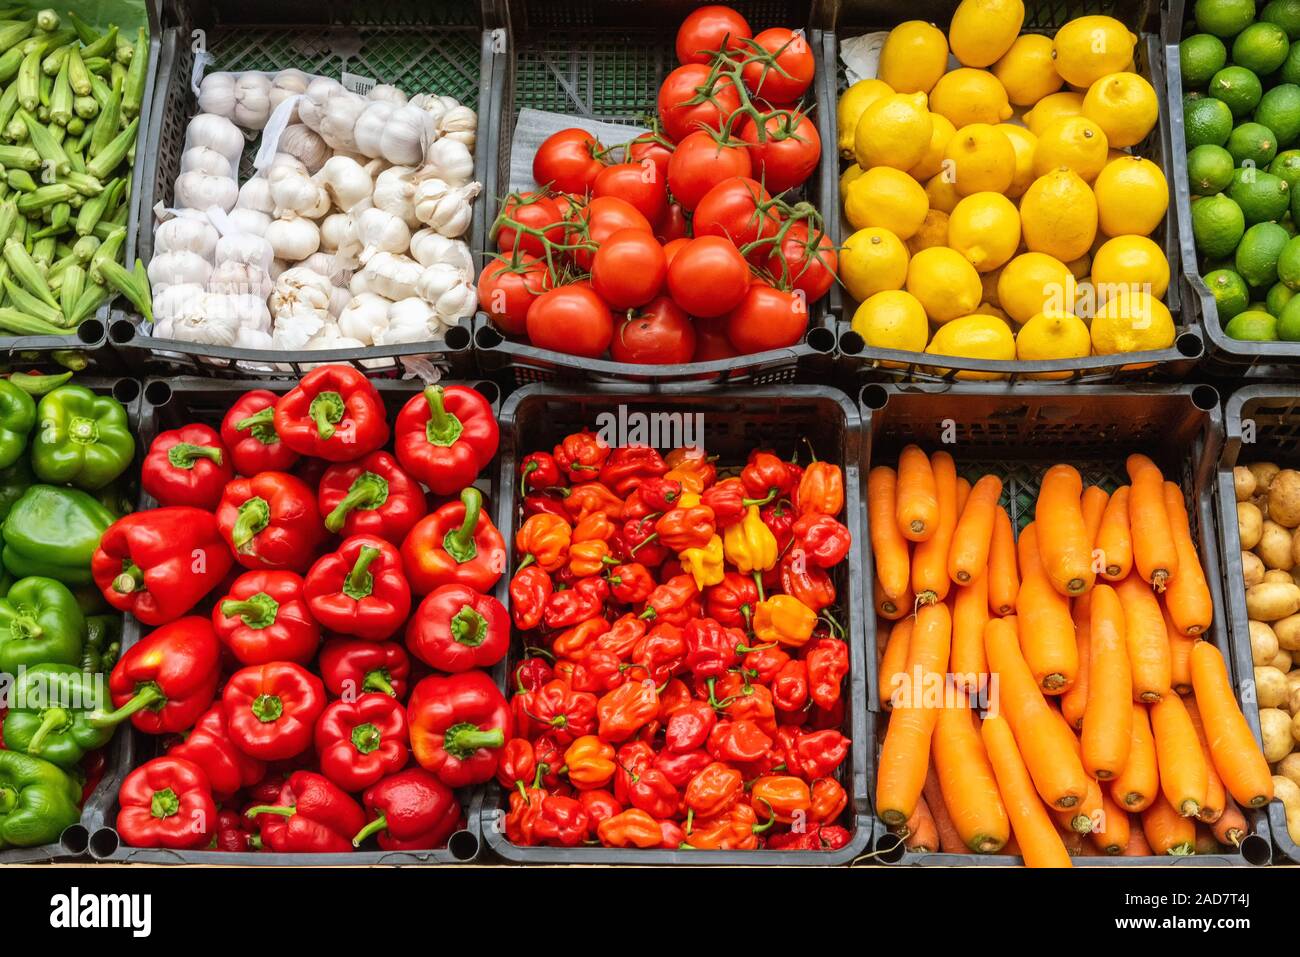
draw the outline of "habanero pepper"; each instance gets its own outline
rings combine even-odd
[[[656,518],[666,509],[651,508],[643,498],[640,488],[636,488],[624,499],[621,517],[625,519]]]
[[[738,664],[741,656],[752,649],[745,644],[745,636],[742,630],[725,628],[718,622],[709,618],[695,618],[682,630],[687,650],[686,665],[697,678],[711,679],[719,677]]]
[[[236,793],[257,783],[265,774],[266,768],[263,762],[244,753],[230,737],[223,706],[219,702],[208,709],[199,719],[183,741],[169,749],[168,755],[190,761],[205,772],[214,796],[224,801],[233,797]]]
[[[605,580],[609,583],[611,597],[622,604],[635,605],[645,602],[657,583],[644,564],[637,562],[626,562],[609,567]]]
[[[597,838],[604,846],[618,848],[635,847],[643,849],[660,847],[664,840],[663,832],[659,822],[652,816],[637,808],[631,808],[604,820],[597,826]]]
[[[543,572],[552,573],[557,571],[567,563],[573,530],[567,519],[549,514],[539,514],[526,518],[515,535],[515,549],[524,558],[518,567],[520,571],[535,563]]]
[[[660,476],[643,480],[636,489],[641,501],[650,512],[666,512],[675,508],[683,493],[683,486],[681,481]]]
[[[234,673],[227,682],[222,694],[222,703],[230,738],[244,753],[265,761],[284,760],[298,756],[311,746],[314,726],[327,704],[322,680],[295,663],[274,662],[269,664],[246,667]]]
[[[748,719],[754,722],[770,737],[776,734],[777,725],[771,691],[767,686],[750,683],[749,676],[731,671],[718,680],[714,692],[721,701],[720,705],[725,714],[733,720]]]
[[[698,617],[701,610],[700,594],[691,576],[683,574],[672,577],[656,587],[647,599],[645,608],[640,617],[656,623],[663,622],[679,626],[683,626],[692,619]]]
[[[600,823],[618,814],[623,810],[623,805],[607,790],[601,789],[582,790],[578,794],[578,798],[588,815],[588,838],[593,840]]]
[[[550,577],[536,565],[517,570],[509,585],[510,608],[512,619],[516,628],[523,631],[535,628],[541,623],[547,601],[554,589]]]
[[[573,543],[601,540],[607,543],[613,539],[616,531],[615,525],[605,512],[593,512],[580,520],[573,529],[571,538]]]
[[[723,720],[716,723],[709,735],[706,746],[709,753],[716,761],[745,764],[759,760],[770,751],[773,741],[753,722],[746,719],[738,720]]]
[[[759,684],[772,685],[781,671],[792,658],[778,646],[759,646],[746,654],[742,660],[742,667],[746,669]]]
[[[223,418],[220,428],[220,437],[228,451],[235,474],[250,477],[264,471],[286,471],[293,467],[299,457],[297,453],[281,442],[274,426],[274,407],[279,397],[268,390],[251,390],[243,395],[232,405]]]
[[[547,653],[540,649],[534,649],[530,648],[525,650],[533,652],[534,656],[523,659],[515,668],[514,675],[516,689],[520,691],[532,691],[549,681],[555,676],[551,663],[539,655]]]
[[[317,719],[314,731],[314,742],[321,773],[345,791],[355,792],[364,790],[386,776],[401,770],[409,759],[406,718],[402,704],[384,693],[367,693],[351,701],[341,700],[329,704]]]
[[[793,528],[795,520],[795,513],[787,500],[779,499],[760,508],[760,516],[764,525],[770,530],[776,541],[778,555],[785,554],[793,541],[794,535]]]
[[[657,450],[645,446],[631,445],[617,448],[611,451],[599,473],[599,481],[621,498],[625,498],[643,481],[660,477],[668,471],[668,467]]]
[[[815,612],[819,612],[836,601],[836,590],[834,584],[826,570],[806,561],[799,552],[793,550],[786,553],[779,566],[781,587],[786,593],[795,598]]]
[[[599,436],[585,429],[580,433],[569,434],[555,447],[552,454],[557,465],[572,483],[594,481],[610,454],[610,449]]]
[[[554,789],[562,785],[561,772],[566,766],[567,751],[561,747],[552,734],[544,733],[533,740],[534,757],[542,786]]]
[[[744,782],[740,772],[725,763],[714,761],[698,772],[690,781],[685,791],[684,802],[688,812],[686,834],[691,834],[694,817],[712,818],[725,812],[740,800],[744,793]]]
[[[843,680],[848,673],[850,665],[847,643],[836,638],[827,637],[818,639],[806,647],[804,659],[807,665],[811,698],[817,706],[824,709],[832,708],[841,698]]]
[[[359,369],[341,365],[324,365],[314,369],[301,378],[297,386],[276,401],[273,425],[283,443],[297,453],[334,462],[346,462],[358,459],[383,446],[390,436],[385,407],[373,383]]]
[[[690,574],[696,585],[697,589],[701,591],[722,581],[725,574],[723,537],[715,533],[704,547],[696,548],[687,548],[677,554],[684,570]]]
[[[713,510],[716,526],[720,529],[724,529],[742,520],[749,506],[766,504],[769,499],[752,499],[747,497],[743,484],[738,478],[728,478],[710,487],[701,494],[701,504]]]
[[[527,737],[535,737],[547,731],[559,745],[564,745],[593,732],[596,726],[597,699],[594,694],[572,690],[564,680],[554,679],[536,690],[515,696],[512,709],[516,717],[516,728]]]
[[[801,711],[807,705],[809,698],[808,670],[805,661],[797,659],[789,659],[772,680],[770,685],[774,704],[777,709],[789,713]]]
[[[401,468],[391,454],[376,450],[357,462],[333,464],[323,474],[318,491],[318,503],[326,527],[330,532],[347,536],[366,534],[382,538],[399,546],[410,530],[427,512],[425,494],[418,482]]]
[[[204,424],[189,424],[180,428],[159,433],[152,442],[141,468],[141,487],[163,506],[189,506],[210,511],[219,503],[225,485],[234,475],[229,455],[216,431]]]
[[[513,731],[512,710],[496,684],[485,672],[474,670],[450,676],[428,676],[414,687],[408,706],[408,721],[411,749],[417,763],[450,787],[455,788],[486,782],[495,774],[500,749]]]
[[[581,791],[603,789],[613,780],[616,770],[615,751],[612,745],[595,735],[585,735],[574,740],[563,753],[563,764],[567,769],[567,777],[571,784]]]
[[[762,451],[754,451],[750,456],[746,466],[742,469],[740,478],[747,494],[753,498],[762,498],[788,494],[794,489],[794,478],[787,463],[770,452]]]
[[[813,732],[799,732],[785,748],[786,762],[790,774],[797,775],[810,782],[833,774],[847,756],[852,741],[837,730],[826,729]]]
[[[801,516],[814,513],[835,517],[842,511],[844,504],[844,491],[843,474],[840,467],[831,463],[814,459],[803,472],[794,495],[795,511]]]
[[[569,550],[568,573],[580,577],[599,575],[609,566],[618,562],[610,554],[609,543],[600,539],[573,542]]]
[[[538,491],[560,485],[561,480],[559,468],[552,454],[544,451],[529,453],[521,460],[519,468],[520,478],[520,495],[524,496],[530,491]]]
[[[665,513],[656,522],[655,531],[663,545],[673,553],[677,553],[689,548],[701,548],[706,546],[715,533],[714,514],[709,507],[699,504],[692,506],[678,506]]]
[[[646,633],[649,627],[647,622],[629,613],[618,618],[610,625],[609,629],[601,634],[594,643],[593,650],[608,651],[621,661],[632,655],[637,644]]]
[[[552,639],[551,651],[559,658],[569,660],[575,663],[585,660],[595,641],[609,630],[610,625],[606,619],[597,615],[566,628]]]
[[[572,662],[572,670],[567,677],[572,690],[602,694],[622,684],[626,679],[626,665],[611,651],[593,647],[585,652],[582,662]]]
[[[510,793],[507,812],[504,818],[504,829],[507,840],[518,846],[535,846],[539,841],[536,832],[536,823],[541,811],[542,804],[547,795],[545,791],[535,787],[523,787]]]
[[[394,442],[396,455],[402,466],[436,495],[448,496],[471,484],[496,454],[499,441],[499,427],[490,402],[480,393],[469,387],[430,385],[406,402],[396,419]]]
[[[366,826],[366,813],[355,800],[323,775],[308,771],[295,771],[283,784],[274,804],[255,805],[245,810],[245,815],[257,822],[263,844],[278,853],[344,853],[353,850],[352,838]]]
[[[338,697],[353,698],[368,692],[379,692],[399,700],[405,697],[410,666],[408,655],[400,644],[393,642],[377,642],[339,638],[332,638],[321,647],[318,665],[325,686],[331,695]]]
[[[676,753],[686,753],[696,751],[704,747],[717,721],[716,712],[707,702],[693,700],[678,708],[669,716],[666,724],[664,746],[666,751]]]
[[[248,821],[235,811],[223,809],[218,814],[215,832],[208,846],[210,850],[233,853],[247,852],[254,850],[250,842],[251,833],[247,829]]]
[[[801,832],[792,831],[773,836],[767,840],[766,845],[770,850],[835,850],[846,846],[852,837],[844,827],[832,825],[821,825]]]
[[[268,471],[249,478],[237,478],[228,483],[216,511],[217,523],[221,533],[240,564],[247,568],[284,568],[301,573],[309,566],[325,533],[314,492],[304,481],[288,473]]]
[[[757,814],[749,804],[737,803],[718,816],[693,821],[693,826],[686,836],[687,843],[692,847],[704,850],[753,850],[758,848],[760,836],[775,825],[775,816],[769,815],[765,823],[759,825]]]
[[[533,493],[524,497],[523,504],[523,514],[525,518],[538,514],[550,514],[569,522],[569,514],[563,503],[563,498],[558,495],[548,493]],[[563,490],[566,495],[568,490]]]
[[[654,749],[645,741],[634,740],[624,744],[616,751],[615,763],[619,766],[615,776],[614,789],[615,797],[625,805],[629,802],[628,786],[638,772],[650,766],[655,754]]]
[[[313,617],[325,628],[333,632],[373,641],[382,641],[394,635],[406,620],[411,608],[411,595],[397,548],[382,538],[372,535],[355,535],[344,540],[336,551],[328,553],[317,560],[304,578],[303,593]]]
[[[847,556],[851,543],[851,536],[848,529],[835,518],[823,514],[810,512],[797,519],[793,526],[795,546],[803,552],[808,562],[822,568],[831,568]]]
[[[813,781],[810,790],[811,796],[810,817],[820,824],[830,823],[838,819],[847,805],[847,793],[841,784],[832,777],[824,777]]]
[[[753,630],[756,638],[763,643],[775,642],[788,647],[801,648],[810,641],[817,619],[816,613],[797,599],[789,595],[778,594],[761,600],[756,607],[753,622]]]
[[[501,751],[496,773],[496,780],[507,790],[524,790],[535,780],[537,768],[533,746],[527,738],[517,737],[507,741]]]
[[[288,571],[257,570],[246,573],[233,580],[227,594],[213,606],[213,624],[219,638],[242,665],[253,665],[283,660],[307,665],[315,655],[321,639],[320,627],[310,613],[303,592],[303,579],[296,574]]]
[[[599,721],[598,733],[603,740],[617,743],[629,739],[648,723],[656,719],[658,712],[658,697],[656,687],[652,680],[628,682],[610,691],[599,699],[596,710]]]
[[[464,584],[478,592],[489,593],[506,568],[506,553],[504,540],[483,509],[482,495],[477,488],[467,487],[461,491],[460,501],[447,503],[418,522],[402,544],[401,553],[409,584],[417,594],[426,594],[443,584]]]
[[[807,782],[792,775],[773,774],[758,778],[750,788],[748,798],[750,804],[755,810],[774,815],[777,821],[789,824],[797,819],[802,822],[806,821],[812,804],[811,794]]]
[[[589,831],[589,817],[584,805],[577,799],[559,795],[548,795],[541,799],[541,807],[533,822],[534,838],[550,845],[569,847],[577,846],[583,843]]]
[[[207,776],[198,766],[182,758],[167,756],[152,759],[134,770],[122,781],[118,795],[120,809],[116,821],[116,828],[126,844],[136,847],[161,847],[181,850],[202,848],[209,844],[216,824],[217,809]]]
[[[680,753],[663,750],[656,755],[653,766],[664,774],[678,791],[686,788],[692,779],[705,767],[712,763],[713,759],[705,749],[701,748],[697,750]]]
[[[657,819],[671,818],[676,815],[681,803],[681,795],[664,772],[648,764],[630,776],[626,786],[628,801],[631,805]]]
[[[445,846],[449,837],[461,826],[462,812],[454,793],[434,776],[421,768],[410,768],[388,776],[365,790],[362,796],[363,805],[372,818],[352,839],[352,847],[359,847],[371,834],[376,834],[379,847],[385,851],[439,848]]]
[[[623,501],[602,484],[595,481],[573,486],[563,500],[565,510],[575,523],[594,513],[605,513],[611,520],[622,519]]]
[[[688,652],[681,628],[666,622],[660,622],[647,631],[646,635],[636,643],[632,652],[632,661],[644,670],[650,681],[645,683],[663,683],[683,667]]]
[[[662,564],[670,554],[668,550],[659,540],[655,531],[655,523],[647,518],[626,519],[617,538],[615,552],[627,562],[636,561],[648,568],[656,567]]]
[[[754,608],[758,600],[758,590],[752,577],[728,569],[720,582],[704,590],[704,605],[707,616],[728,627],[747,628]]]
[[[717,471],[714,461],[702,448],[693,445],[672,449],[664,459],[669,470],[664,477],[681,483],[685,491],[701,494],[716,481]]]
[[[190,615],[160,627],[142,638],[122,653],[109,678],[109,690],[115,711],[109,714],[88,716],[89,723],[98,728],[117,724],[129,717],[134,726],[145,733],[160,734],[179,732],[191,727],[212,702],[219,677],[220,643],[208,618]]]
[[[548,630],[567,628],[599,615],[608,596],[609,586],[602,578],[594,577],[581,578],[573,587],[554,592],[547,598],[543,613],[543,623]]]

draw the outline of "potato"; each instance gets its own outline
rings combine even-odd
[[[1300,786],[1286,777],[1274,774],[1273,779],[1275,791],[1275,797],[1282,801],[1286,810],[1287,828],[1289,834],[1294,842],[1300,843]]]
[[[1246,602],[1249,619],[1267,622],[1276,621],[1300,611],[1300,586],[1276,582],[1264,582],[1246,589]]]
[[[1277,656],[1266,664],[1278,669],[1286,673],[1290,672],[1293,661],[1293,657],[1290,651],[1280,650]]]
[[[1281,709],[1285,710],[1289,700],[1289,689],[1284,672],[1270,666],[1254,667],[1254,673],[1258,703],[1261,708]]]
[[[1278,641],[1279,648],[1291,652],[1300,651],[1300,615],[1292,615],[1275,622],[1272,627]]]
[[[1270,764],[1278,762],[1292,752],[1295,742],[1292,732],[1292,717],[1280,709],[1265,708],[1260,710],[1260,720],[1264,755]]]
[[[1283,469],[1276,474],[1268,489],[1270,519],[1288,528],[1294,528],[1300,525],[1300,472],[1292,469]]]
[[[1300,753],[1293,753],[1280,761],[1275,770],[1277,774],[1288,779],[1294,783],[1300,786]]]
[[[1247,466],[1248,470],[1254,475],[1257,484],[1256,495],[1262,495],[1267,494],[1274,476],[1280,471],[1280,466],[1271,462],[1258,462]]]
[[[1258,483],[1254,474],[1246,466],[1235,466],[1233,472],[1235,497],[1238,502],[1248,501],[1256,492]]]
[[[1282,569],[1270,569],[1265,572],[1262,582],[1287,583],[1294,584],[1294,580],[1290,572]]]
[[[1252,552],[1244,550],[1240,552],[1243,571],[1243,585],[1247,588],[1260,583],[1264,580],[1265,570],[1262,560]]]
[[[1266,665],[1276,657],[1279,650],[1279,640],[1271,626],[1263,622],[1252,620],[1248,623],[1252,652],[1253,664],[1258,667]]]
[[[1300,710],[1300,686],[1288,683],[1288,690],[1289,688],[1287,705],[1284,709],[1294,717]]]
[[[1291,530],[1269,519],[1263,520],[1261,536],[1254,550],[1268,569],[1289,570],[1293,564],[1291,548]]]
[[[1240,545],[1243,550],[1252,550],[1259,543],[1264,519],[1260,508],[1252,503],[1246,502],[1237,504]]]

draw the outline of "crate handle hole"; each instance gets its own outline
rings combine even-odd
[[[482,349],[492,349],[498,347],[503,341],[503,337],[494,327],[487,325],[480,327],[475,336],[478,347]]]
[[[860,400],[862,405],[873,411],[883,410],[888,401],[888,393],[884,387],[876,384],[869,384],[862,389]]]
[[[79,823],[69,826],[63,831],[59,842],[63,852],[69,855],[79,856],[87,850],[89,839],[89,834],[85,826]]]
[[[451,835],[448,841],[448,851],[459,861],[471,861],[479,854],[479,838],[472,831],[462,830]]]
[[[1243,857],[1252,865],[1261,866],[1269,864],[1271,859],[1271,847],[1268,840],[1258,834],[1249,834],[1242,841],[1240,848]]]
[[[1207,412],[1218,408],[1220,401],[1219,393],[1214,387],[1207,385],[1194,386],[1191,397],[1196,408]]]
[[[865,343],[862,336],[855,331],[849,330],[842,334],[839,341],[839,345],[842,352],[847,355],[859,355],[865,347]]]
[[[810,347],[823,354],[831,353],[835,347],[835,334],[830,328],[818,327],[809,331],[807,335],[807,342]]]
[[[144,391],[145,398],[153,407],[160,407],[166,405],[171,400],[173,393],[171,387],[166,381],[154,380],[147,384]]]
[[[109,328],[109,339],[116,345],[124,345],[130,343],[135,336],[136,330],[136,325],[127,318],[120,318],[113,321]]]
[[[897,863],[902,859],[905,849],[903,839],[892,833],[887,833],[876,840],[874,850],[878,859],[884,863]]]
[[[118,380],[114,383],[112,391],[115,399],[124,405],[135,401],[140,396],[140,384],[137,379],[124,378]]]
[[[91,857],[102,860],[111,857],[117,850],[120,845],[120,839],[115,829],[108,827],[97,830],[90,838],[88,843],[88,847]]]
[[[104,324],[98,318],[88,318],[77,327],[76,337],[83,343],[89,345],[100,342],[104,338],[105,332]]]
[[[455,351],[461,351],[465,349],[470,345],[471,337],[470,331],[464,327],[459,325],[450,328],[445,332],[444,341],[448,349]]]
[[[1204,351],[1204,345],[1200,335],[1195,332],[1187,331],[1178,336],[1175,343],[1176,350],[1183,356],[1190,359],[1200,358]]]
[[[474,385],[475,390],[479,392],[489,403],[496,404],[500,398],[500,389],[496,383],[490,380],[479,380]]]

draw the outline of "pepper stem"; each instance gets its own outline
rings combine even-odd
[[[353,568],[345,580],[342,589],[343,593],[353,599],[359,601],[371,595],[373,590],[374,583],[373,576],[368,570],[373,561],[381,555],[380,549],[367,545],[361,548]]]
[[[751,833],[758,834],[762,833],[770,829],[774,824],[776,820],[776,815],[771,803],[764,798],[760,797],[757,800],[761,802],[767,809],[769,816],[768,820],[762,825],[756,825],[751,828]]]
[[[164,818],[173,816],[179,812],[180,806],[179,798],[171,787],[154,792],[151,801],[151,815],[156,818]]]
[[[29,754],[36,755],[40,753],[44,740],[51,732],[68,724],[70,717],[67,711],[63,708],[54,707],[45,710],[42,714],[42,722],[29,741],[26,749]]]
[[[235,431],[251,431],[252,436],[258,441],[265,445],[275,444],[280,440],[274,428],[274,406],[268,406],[255,414],[245,418],[234,424]]]
[[[218,465],[222,464],[223,456],[220,448],[212,446],[200,446],[190,443],[182,442],[171,447],[167,453],[169,463],[174,467],[188,470],[193,468],[199,459],[207,459]]]
[[[372,510],[378,508],[387,500],[389,489],[387,481],[380,476],[370,472],[364,472],[353,482],[345,496],[326,518],[325,525],[330,532],[337,533],[343,529],[348,515],[353,509]]]
[[[360,754],[370,754],[379,748],[382,742],[382,736],[378,727],[369,721],[354,727],[350,738],[354,747]]]
[[[261,723],[271,723],[277,721],[283,714],[283,702],[279,696],[262,693],[256,697],[250,705],[250,709]]]
[[[470,605],[464,605],[456,615],[450,619],[450,633],[453,640],[460,644],[472,647],[477,647],[483,644],[487,631],[487,622],[485,617]]]
[[[527,494],[527,480],[529,475],[541,467],[537,461],[527,462],[521,472],[520,485],[520,495],[523,496]]]
[[[114,578],[111,584],[112,589],[121,594],[131,594],[139,590],[143,590],[145,586],[143,570],[130,559],[124,559],[121,572]]]
[[[88,716],[87,720],[90,725],[98,728],[115,726],[140,711],[150,707],[159,702],[166,702],[166,697],[161,688],[153,682],[138,685],[135,695],[120,707],[111,713],[96,712]]]
[[[766,601],[765,592],[762,580],[762,576],[760,572],[756,571],[752,574],[755,581],[760,602]]]
[[[221,614],[228,618],[240,617],[244,625],[255,630],[263,629],[275,623],[278,613],[279,603],[265,592],[259,592],[243,600],[226,600],[221,605]]]
[[[443,748],[449,755],[463,761],[469,759],[477,750],[499,748],[505,744],[504,734],[501,728],[494,728],[485,731],[471,722],[462,722],[448,728],[444,735]]]
[[[386,816],[381,812],[377,817],[372,820],[359,831],[352,839],[352,845],[359,848],[363,842],[371,836],[381,831],[386,830],[387,826]]]
[[[474,536],[480,517],[482,505],[482,496],[478,489],[470,486],[461,491],[460,499],[465,508],[465,515],[461,526],[446,533],[443,540],[443,548],[458,564],[463,564],[475,558],[477,554],[477,548]]]
[[[296,807],[291,806],[269,805],[257,805],[247,809],[244,815],[251,819],[261,814],[275,814],[286,817],[292,817],[296,812]]]
[[[459,418],[446,410],[444,390],[437,384],[426,387],[423,394],[429,407],[430,417],[426,426],[426,438],[430,444],[442,447],[449,447],[459,439],[463,431],[463,426]]]
[[[237,518],[231,530],[231,540],[237,550],[243,550],[255,536],[267,527],[270,521],[270,505],[264,498],[257,496],[247,500],[239,506]]]
[[[380,692],[396,698],[397,694],[389,679],[385,669],[377,669],[366,674],[362,686],[363,691]]]
[[[333,437],[336,431],[335,425],[343,419],[346,407],[341,395],[337,392],[331,391],[323,391],[316,395],[309,407],[309,415],[315,423],[321,439],[328,440]]]

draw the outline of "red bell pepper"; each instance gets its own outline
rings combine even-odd
[[[541,623],[547,600],[553,592],[553,584],[549,576],[539,567],[534,565],[518,570],[511,580],[509,587],[512,619],[517,629],[524,630],[535,628]]]
[[[510,619],[505,607],[491,595],[478,594],[466,586],[453,584],[439,587],[424,598],[406,627],[406,645],[414,656],[437,670],[454,673],[477,668],[489,668],[505,657],[509,647]]]
[[[257,822],[263,843],[276,853],[344,853],[353,850],[352,838],[366,825],[366,814],[360,805],[345,792],[322,775],[308,771],[296,771],[285,781],[275,804],[252,806],[244,813]]]
[[[316,722],[314,736],[321,772],[334,783],[348,792],[361,791],[405,766],[409,756],[405,710],[397,700],[383,693],[367,693],[351,701],[335,701],[326,707]]]
[[[305,482],[287,472],[261,472],[252,478],[237,478],[227,484],[215,516],[222,535],[240,563],[247,568],[284,568],[301,573],[309,566],[325,533],[313,491]]]
[[[521,460],[519,468],[520,478],[520,493],[523,497],[529,490],[538,491],[560,485],[560,472],[553,456],[549,452],[540,451],[528,454]]]
[[[209,708],[199,719],[183,741],[168,750],[170,756],[188,760],[203,770],[207,777],[214,795],[225,802],[238,792],[256,783],[264,777],[266,769],[263,762],[243,753],[230,738],[223,706],[219,703]]]
[[[393,455],[376,450],[357,462],[335,464],[326,469],[318,489],[318,503],[326,527],[330,532],[347,536],[366,534],[379,537],[399,546],[409,531],[427,512],[425,494],[419,483],[400,467]]]
[[[318,667],[325,686],[331,695],[351,700],[369,692],[379,692],[400,700],[405,698],[410,667],[407,653],[400,644],[393,642],[375,642],[336,638],[326,642],[320,651]]]
[[[145,733],[160,734],[179,732],[191,727],[212,702],[219,676],[220,645],[209,618],[193,616],[179,619],[155,630],[125,650],[110,674],[108,686],[115,712],[91,717],[91,723],[101,727],[119,723],[129,717],[134,726]]]
[[[344,540],[337,550],[318,559],[307,574],[303,587],[303,593],[313,617],[330,631],[373,641],[382,641],[394,635],[401,627],[410,611],[411,596],[397,548],[388,541],[373,535],[355,535]]]
[[[230,677],[223,692],[222,702],[231,738],[244,753],[265,760],[282,760],[295,757],[311,746],[314,724],[325,708],[325,692],[321,680],[300,666],[288,661],[243,668]]]
[[[659,478],[668,471],[668,467],[657,450],[645,446],[633,445],[616,448],[611,451],[599,473],[599,481],[621,498],[626,498],[641,482]]]
[[[558,466],[573,483],[590,482],[596,479],[610,453],[610,449],[599,436],[585,430],[565,437],[553,450],[553,456]]]
[[[341,365],[325,365],[316,368],[302,377],[297,386],[280,398],[275,406],[274,427],[283,443],[297,453],[334,462],[344,462],[356,460],[383,446],[389,437],[386,411],[382,400],[372,382],[358,369]]]
[[[207,777],[200,767],[182,758],[167,756],[152,759],[129,773],[119,789],[119,810],[116,821],[117,831],[127,845],[138,847],[159,847],[177,849],[198,849],[209,844],[217,822],[217,809]]]
[[[498,425],[490,403],[481,393],[468,387],[430,385],[404,405],[396,420],[394,445],[398,459],[404,468],[438,495],[448,496],[473,483],[479,474],[495,456],[499,440]]]
[[[299,455],[281,442],[274,426],[274,407],[279,397],[268,390],[251,390],[234,403],[223,418],[220,430],[222,441],[231,454],[231,460],[235,473],[244,476],[252,476],[264,471],[287,471],[298,461]]]
[[[321,639],[320,628],[309,612],[303,593],[303,579],[294,572],[259,570],[242,574],[231,584],[226,595],[213,606],[213,622],[217,635],[242,665],[255,665],[278,661],[290,661],[307,665],[315,655]]]
[[[843,680],[849,672],[850,660],[847,643],[836,638],[826,637],[817,639],[806,648],[805,653],[811,698],[818,707],[825,709],[832,708],[841,698]]]
[[[495,775],[500,750],[513,730],[510,706],[487,673],[475,670],[447,677],[429,676],[414,687],[408,706],[408,721],[412,751],[417,763],[434,774],[447,786],[454,788],[485,782]]]
[[[477,488],[467,487],[460,492],[460,501],[446,504],[419,521],[406,538],[401,549],[410,585],[418,594],[427,594],[443,584],[464,584],[478,592],[489,593],[506,568],[506,552],[504,540],[483,509],[482,495]]]
[[[107,601],[116,609],[130,612],[147,625],[161,625],[186,615],[226,574],[233,563],[230,552],[219,535],[216,521],[210,512],[186,506],[178,506],[131,513],[116,521],[105,531],[91,561],[92,576]]]
[[[352,839],[353,847],[359,847],[370,835],[377,834],[379,847],[386,851],[434,849],[444,847],[452,834],[461,826],[463,819],[462,811],[453,791],[431,774],[420,768],[410,768],[385,778],[367,789],[361,798],[371,819]]]
[[[792,527],[797,547],[803,552],[809,562],[821,568],[829,568],[837,564],[845,558],[851,545],[851,536],[847,528],[834,517],[815,512],[808,512],[797,519]]]
[[[189,506],[211,511],[219,501],[225,485],[233,476],[230,457],[217,433],[205,424],[190,424],[178,429],[165,431],[157,435],[151,444],[141,468],[141,486],[163,506]]]

